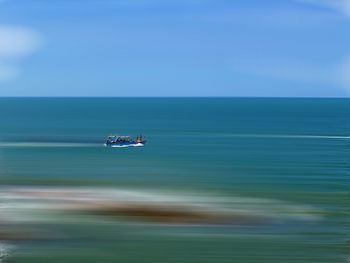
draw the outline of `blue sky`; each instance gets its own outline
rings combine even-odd
[[[0,96],[207,96],[350,97],[350,0],[49,0],[0,0]]]

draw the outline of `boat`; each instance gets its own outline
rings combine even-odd
[[[146,142],[145,137],[141,134],[134,139],[130,136],[111,135],[109,136],[108,137],[106,141],[105,146],[116,147],[121,147],[140,146],[144,146]]]

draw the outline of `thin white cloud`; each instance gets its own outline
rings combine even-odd
[[[335,76],[339,82],[339,83],[350,95],[350,52],[339,65],[338,68],[336,76]],[[311,3],[325,6],[333,9],[346,16],[350,19],[350,0],[306,0]]]
[[[41,36],[36,32],[30,29],[24,27],[14,26],[8,26],[0,25],[0,59],[5,58],[20,58],[31,54],[37,50],[41,45]]]
[[[19,67],[21,60],[37,51],[41,47],[42,43],[42,38],[40,34],[29,28],[18,26],[0,25],[0,82],[12,80],[17,76],[18,76],[20,71]]]
[[[341,87],[350,95],[350,51],[341,62],[333,68],[329,70],[327,75],[331,77],[328,77],[333,80],[334,83]],[[325,7],[338,12],[340,14],[344,15],[350,19],[350,0],[293,0],[296,2],[313,5],[323,7]]]
[[[350,17],[350,0],[295,0],[298,2],[302,2],[311,4],[321,6],[327,7],[335,10],[349,17]]]

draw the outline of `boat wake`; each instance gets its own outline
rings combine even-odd
[[[49,147],[47,148],[66,147],[68,148],[73,147],[96,147],[101,145],[97,143],[85,143],[57,142],[0,142],[0,148],[13,148],[18,147],[16,148],[39,147]]]
[[[0,148],[56,148],[60,147],[65,148],[71,148],[90,147],[101,147],[101,143],[85,143],[65,142],[0,142]],[[145,145],[141,143],[134,143],[136,144],[124,145],[107,145],[110,147],[117,148],[139,147],[141,147]],[[107,146],[106,143],[102,145]]]
[[[334,135],[291,135],[285,134],[287,135],[281,134],[222,134],[223,137],[228,137],[247,138],[262,138],[281,139],[335,139],[340,140],[344,139],[346,140],[350,140],[350,136]]]
[[[121,148],[136,147],[140,147],[144,146],[144,144],[138,143],[137,144],[121,145],[111,145],[108,147],[117,148]],[[105,146],[107,146],[106,143]]]

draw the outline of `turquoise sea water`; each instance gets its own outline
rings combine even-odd
[[[15,223],[13,228],[25,226],[24,232],[34,232],[28,237],[2,241],[15,247],[7,260],[13,262],[131,262],[349,262],[349,208],[350,104],[348,99],[317,99],[173,98],[126,99],[40,98],[2,98],[0,102],[0,182],[4,193],[13,187],[62,187],[74,190],[83,187],[103,189],[127,189],[134,192],[160,193],[177,197],[188,196],[207,199],[215,210],[215,198],[220,197],[219,206],[225,203],[238,204],[243,210],[250,206],[250,213],[263,213],[274,218],[270,223],[259,225],[196,225],[162,224],[127,218],[115,220],[111,218],[89,218],[79,215],[66,215],[54,222],[49,220]],[[103,146],[106,136],[112,133],[134,136],[141,133],[147,136],[148,144],[144,147],[114,149]],[[37,238],[35,233],[43,233],[43,238]],[[280,219],[288,214],[288,220]]]

